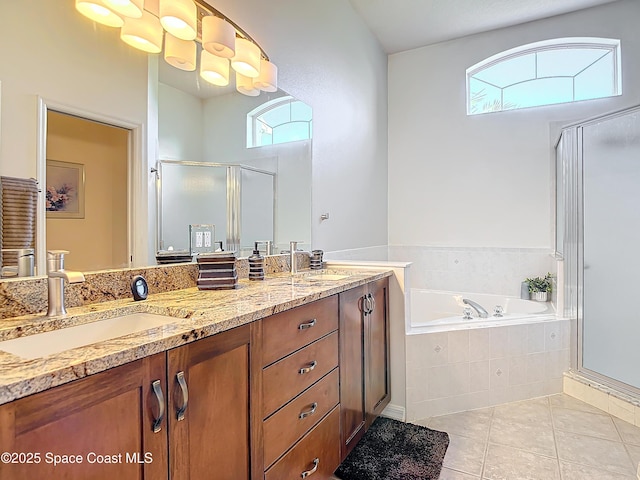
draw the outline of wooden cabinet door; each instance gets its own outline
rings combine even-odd
[[[97,480],[125,479],[155,480],[168,478],[166,420],[158,420],[154,433],[154,422],[163,411],[160,401],[160,393],[154,393],[153,383],[157,382],[156,391],[166,393],[165,354],[161,353],[20,399],[0,407],[0,452],[12,452],[15,463],[0,463],[0,477],[4,480],[38,479]]]
[[[365,428],[364,367],[364,343],[363,300],[366,293],[366,287],[362,286],[343,292],[339,294],[340,376],[341,432],[341,457],[343,460],[364,434]]]
[[[168,351],[167,363],[169,396],[168,405],[170,472],[172,480],[190,479],[240,480],[250,479],[250,325],[245,325]]]
[[[365,322],[365,395],[366,429],[369,427],[390,401],[390,354],[388,300],[388,278],[369,283],[368,288],[369,308],[364,318]]]

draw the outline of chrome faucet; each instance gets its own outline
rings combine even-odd
[[[471,307],[475,310],[480,318],[486,318],[488,317],[488,313],[482,306],[475,302],[471,300],[465,298],[464,300],[463,298],[463,303],[470,306]]]
[[[64,270],[64,255],[69,253],[69,251],[61,250],[51,250],[47,252],[48,290],[48,307],[47,316],[66,315],[64,292],[64,283],[65,279],[70,283],[81,283],[85,281],[85,276],[80,272]]]
[[[296,260],[297,241],[291,241],[290,244],[290,251],[289,249],[290,257],[290,273],[292,274],[296,274],[297,272],[297,258]]]

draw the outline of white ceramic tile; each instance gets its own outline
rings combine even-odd
[[[510,356],[520,356],[527,353],[527,325],[516,325],[507,327],[507,354]]]
[[[548,322],[544,324],[545,328],[545,351],[550,351],[563,349],[569,347],[564,345],[562,333],[562,329],[559,322],[555,321],[553,322]]]
[[[494,359],[499,358],[503,358],[507,356],[508,338],[507,329],[503,327],[490,328],[491,346],[491,358]]]
[[[636,480],[636,477],[612,472],[591,466],[560,461],[560,469],[563,480]]]
[[[545,348],[545,327],[543,323],[537,323],[535,324],[527,325],[527,353],[534,353],[543,352]]]
[[[407,352],[408,361],[412,363],[419,363],[426,367],[441,365],[448,363],[448,336],[446,332],[440,332],[421,335],[408,335]]]
[[[555,350],[545,352],[545,378],[560,378],[569,368],[569,350]]]
[[[623,442],[634,445],[640,446],[640,427],[635,426],[634,424],[630,423],[618,418],[613,418],[613,421],[617,428],[619,433],[622,438]]]
[[[484,457],[486,441],[453,434],[450,434],[450,444],[443,462],[444,467],[470,474],[478,476],[481,474]]]
[[[490,361],[490,387],[493,391],[493,389],[505,388],[509,386],[509,358],[501,358],[499,359],[494,359]]]
[[[487,408],[434,417],[430,418],[427,426],[430,428],[467,437],[476,438],[484,441],[488,436],[492,418],[493,408]]]
[[[558,394],[562,393],[563,389],[563,378],[557,378],[553,379],[544,379],[544,388],[543,395],[551,395]]]
[[[513,447],[530,452],[547,456],[555,457],[556,451],[553,428],[550,423],[541,423],[525,421],[520,421],[512,418],[506,419],[502,417],[495,417],[491,424],[489,443]]]
[[[483,477],[488,480],[560,480],[560,475],[557,459],[547,457],[505,446],[489,444],[485,464]]]
[[[484,328],[486,329],[474,329],[469,331],[469,361],[483,360],[487,360],[491,358],[491,329]]]
[[[480,480],[480,476],[471,475],[461,472],[447,468],[443,468],[440,475],[438,480]]]
[[[606,393],[586,385],[582,393],[584,397],[579,399],[602,410],[605,412],[608,412],[609,404],[609,395]]]
[[[545,374],[546,355],[543,351],[542,353],[534,353],[527,355],[526,378],[527,383],[541,382],[546,380],[547,378]]]
[[[566,394],[551,395],[549,399],[552,409],[557,407],[582,411],[603,415],[607,415],[607,412],[601,410],[575,397],[565,393]],[[578,385],[582,385],[579,382]]]
[[[559,459],[570,462],[593,466],[620,474],[631,475],[635,474],[635,468],[630,457],[622,443],[604,439],[556,430],[555,434],[558,451]]]
[[[622,440],[613,422],[612,418],[608,415],[601,415],[582,411],[553,407],[552,412],[553,421],[555,429],[578,434],[591,436],[619,442]]]
[[[448,363],[469,362],[469,330],[459,330],[459,331],[448,332]]]
[[[520,356],[513,356],[509,357],[509,386],[520,385],[527,383],[527,358],[524,354]]]
[[[469,392],[469,363],[456,364],[439,366],[429,368],[428,373],[428,398],[433,399],[463,394]]]
[[[469,392],[476,392],[489,390],[491,378],[490,360],[483,360],[485,361],[470,362],[469,367]]]

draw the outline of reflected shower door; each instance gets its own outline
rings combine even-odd
[[[639,301],[640,245],[640,111],[636,110],[583,126],[582,170],[583,242],[582,340],[582,366],[586,369],[640,389],[640,305]]]
[[[253,247],[254,242],[270,240],[274,243],[275,205],[275,175],[242,167],[241,172],[241,228],[242,250],[248,254]]]

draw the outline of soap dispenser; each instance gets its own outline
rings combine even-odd
[[[253,254],[248,257],[249,269],[249,280],[264,280],[264,257],[260,255],[258,246],[259,242],[255,242],[254,247]]]

